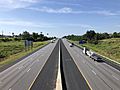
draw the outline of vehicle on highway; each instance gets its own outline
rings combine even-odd
[[[53,39],[52,41],[51,39],[51,43],[54,43]]]
[[[70,43],[69,46],[72,47],[74,46],[74,43]]]
[[[102,58],[96,54],[93,54],[89,57],[91,58],[95,61],[102,61]]]
[[[87,55],[87,51],[89,51],[89,49],[85,47],[83,49],[83,53]]]
[[[92,54],[93,54],[95,53],[90,50],[87,50],[86,52],[86,56],[87,54],[90,58]]]
[[[55,39],[53,39],[52,38],[51,43],[53,43],[57,40]]]

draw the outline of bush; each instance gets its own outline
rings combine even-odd
[[[3,58],[7,56],[7,52],[3,51],[0,51],[0,58]]]
[[[0,41],[6,42],[11,41],[13,40],[9,38],[2,38],[4,39],[0,39]]]
[[[96,44],[94,45],[98,44],[98,40],[89,40],[88,42],[92,44]]]
[[[14,38],[14,41],[20,41],[22,39],[20,38]]]

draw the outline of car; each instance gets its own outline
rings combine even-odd
[[[74,46],[74,43],[70,43],[69,46],[72,47]]]
[[[95,61],[99,61],[97,62],[102,61],[102,58],[96,54],[92,54],[90,57]]]
[[[51,39],[51,43],[54,43],[53,39],[52,41]]]

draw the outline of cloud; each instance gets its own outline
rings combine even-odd
[[[3,26],[3,25],[6,26],[13,26],[24,27],[28,27],[35,28],[33,27],[38,28],[54,28],[67,27],[73,27],[82,28],[86,28],[93,29],[94,27],[90,25],[85,24],[73,23],[53,23],[41,22],[35,23],[37,22],[25,21],[20,20],[8,19],[3,19],[5,20],[1,19],[0,20],[0,25]]]
[[[28,27],[32,27],[43,28],[47,28],[56,27],[54,26],[49,23],[38,23],[27,21],[13,20],[0,20],[0,25],[8,25],[17,26]]]
[[[62,8],[58,9],[48,8],[49,7],[36,8],[30,7],[32,8],[26,8],[28,9],[41,12],[54,13],[71,13],[72,11],[72,9],[67,7]]]
[[[6,9],[10,9],[23,8],[27,7],[33,4],[38,2],[40,0],[0,0],[0,6],[1,10],[2,8]]]
[[[73,23],[69,23],[67,24],[63,24],[66,26],[73,27],[86,28],[95,28],[93,26],[85,24],[80,24],[76,23],[78,24]]]
[[[74,10],[72,8],[66,7],[61,8],[57,9],[46,7],[39,8],[29,7],[30,8],[25,8],[27,9],[41,12],[50,13],[54,13],[58,14],[56,13],[61,14],[95,14],[109,16],[120,15],[119,13],[115,12],[115,13],[110,11],[104,10],[99,11],[99,10],[88,11],[84,11]]]
[[[109,16],[118,15],[117,13],[114,13],[110,11],[103,10],[101,11],[79,11],[75,13],[79,13],[90,14],[96,14]]]

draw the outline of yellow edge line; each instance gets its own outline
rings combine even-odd
[[[46,60],[46,62],[43,64],[42,68],[40,70],[33,81],[32,81],[31,85],[29,86],[28,90],[30,90],[45,64],[46,64],[48,59]],[[52,52],[55,49],[53,48]],[[55,44],[56,45],[56,44]],[[50,55],[51,55],[51,54]],[[49,58],[49,57],[48,57]]]
[[[91,90],[93,90],[88,81],[79,67],[78,64],[76,64],[74,57],[72,55],[72,57],[74,60],[74,61],[82,75],[88,85],[90,89]]]
[[[91,90],[93,90],[88,81],[79,67],[78,64],[76,64],[74,57],[71,55],[73,59],[79,70],[85,80],[88,85],[90,89]],[[71,53],[70,52],[70,54],[71,54]]]
[[[46,63],[47,63],[47,59],[46,62],[45,62],[40,70],[32,82],[29,88],[27,89],[30,90],[38,76]]]

